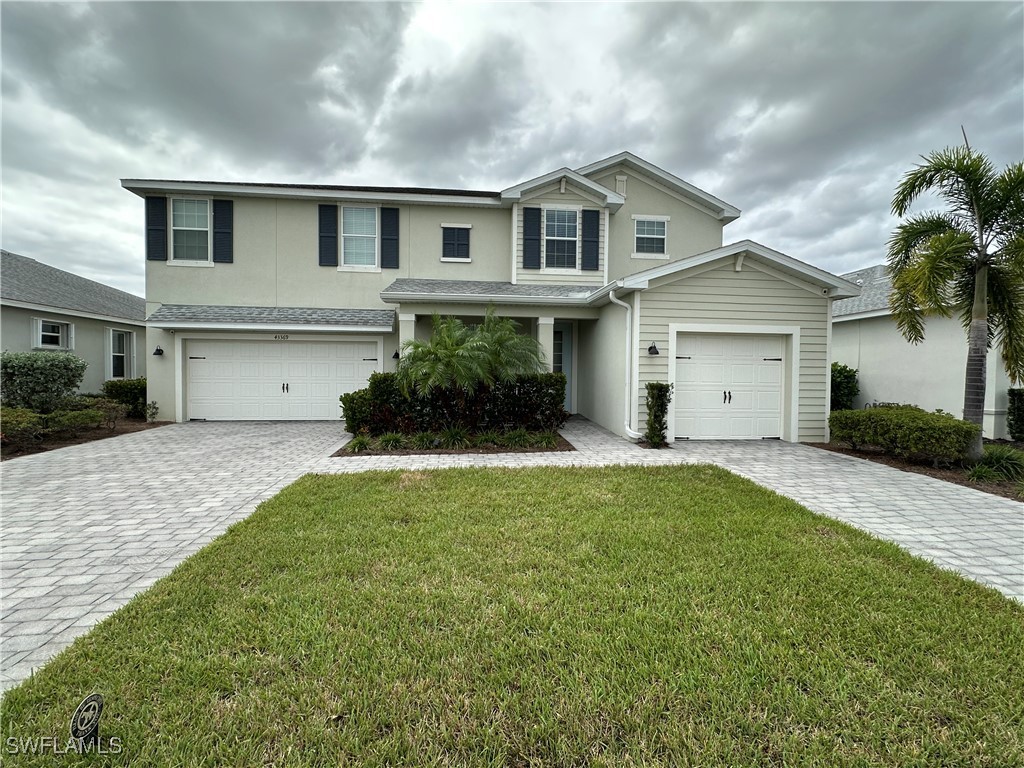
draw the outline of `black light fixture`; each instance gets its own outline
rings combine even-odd
[[[161,347],[158,345],[155,349],[153,353],[154,356],[162,356],[164,353]]]
[[[652,343],[647,349],[648,355],[655,356],[659,355],[660,353],[659,349],[657,348],[656,343]]]
[[[396,350],[393,355],[392,358],[393,359],[399,359],[400,357],[398,350]]]

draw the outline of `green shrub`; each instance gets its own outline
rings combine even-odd
[[[533,447],[550,450],[556,448],[559,443],[559,437],[556,431],[544,431],[535,433],[531,437],[531,443]]]
[[[385,450],[399,450],[403,448],[405,443],[405,440],[403,435],[399,433],[387,433],[380,436],[378,440],[381,447]]]
[[[504,433],[501,437],[501,446],[513,449],[530,447],[532,440],[532,436],[526,429],[518,428]]]
[[[849,443],[853,448],[872,446],[883,449],[886,453],[900,458],[931,461],[935,463],[961,461],[980,430],[976,425],[957,419],[949,414],[938,412],[931,413],[912,406],[891,407],[834,411],[828,419],[833,441]]]
[[[987,467],[997,474],[999,479],[1014,481],[1024,480],[1024,452],[1007,445],[993,444],[985,446],[982,457],[975,467]]]
[[[73,394],[79,387],[88,364],[76,355],[66,352],[1,352],[0,357],[0,389],[3,404],[15,408],[24,408],[44,414],[54,411],[61,400]]]
[[[647,417],[644,438],[648,445],[654,448],[660,448],[667,445],[666,433],[668,425],[668,409],[672,394],[672,384],[664,382],[647,382],[646,387],[646,397]]]
[[[149,423],[155,422],[159,413],[159,406],[157,401],[153,400],[146,405],[145,412],[145,418]]]
[[[854,400],[860,392],[858,380],[858,370],[834,361],[831,365],[831,394],[830,409],[833,411],[854,409]]]
[[[452,425],[442,430],[439,435],[441,448],[450,449],[462,449],[472,446],[472,441],[466,429],[460,426]]]
[[[1022,481],[1017,483],[1016,490],[1016,494],[1018,498],[1024,500],[1024,481]]]
[[[485,448],[490,447],[496,447],[500,445],[501,435],[499,432],[493,430],[489,430],[484,432],[480,433],[475,436],[474,443],[477,447],[481,447]]]
[[[114,400],[103,398],[92,399],[92,409],[97,411],[103,414],[103,424],[112,431],[116,428],[118,422],[123,421],[128,415],[130,411],[128,406]]]
[[[1010,388],[1008,394],[1007,429],[1012,440],[1019,442],[1024,442],[1024,389],[1020,388]]]
[[[23,447],[39,441],[44,433],[44,424],[40,415],[28,409],[0,406],[0,440],[6,445],[17,448]]]
[[[418,432],[411,436],[410,441],[415,449],[422,450],[430,450],[440,446],[440,439],[434,433],[428,432]]]
[[[78,437],[84,430],[98,427],[105,423],[106,418],[104,413],[99,410],[77,410],[73,411],[55,411],[43,417],[43,422],[45,429],[48,434],[66,437]]]
[[[128,406],[128,417],[142,419],[146,417],[147,380],[143,377],[133,379],[114,379],[103,382],[102,393],[108,398]]]
[[[989,466],[980,463],[968,469],[967,476],[971,481],[980,482],[992,482],[999,481],[1004,479],[999,472]]]
[[[357,434],[345,447],[347,451],[354,453],[360,453],[368,450],[373,446],[370,438],[362,434]]]
[[[362,432],[376,436],[391,432],[409,435],[418,432],[439,432],[452,425],[457,425],[472,433],[522,428],[531,431],[555,430],[563,425],[568,415],[564,409],[566,379],[563,373],[524,374],[510,381],[497,382],[491,387],[482,385],[470,393],[460,389],[433,388],[429,394],[404,395],[393,372],[371,374],[367,388],[340,396],[347,431],[354,434]]]

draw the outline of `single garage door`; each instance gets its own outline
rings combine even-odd
[[[339,395],[365,387],[370,374],[381,369],[378,345],[375,341],[348,341],[190,340],[186,342],[188,418],[212,420],[331,420],[341,418]]]
[[[677,340],[675,389],[673,396],[676,424],[676,436],[698,439],[745,439],[782,437],[783,385],[782,378],[784,346],[783,337],[730,334],[681,334]]]

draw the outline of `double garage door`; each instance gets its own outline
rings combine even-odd
[[[334,420],[341,416],[339,398],[341,394],[365,387],[371,373],[381,370],[380,347],[376,341],[350,341],[188,340],[186,344],[188,418],[212,420]]]
[[[783,420],[783,369],[784,337],[731,334],[680,334],[677,341],[676,378],[673,400],[675,415],[675,434],[677,438],[713,439],[781,438]]]

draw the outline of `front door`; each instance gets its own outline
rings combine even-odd
[[[556,322],[553,326],[553,350],[552,371],[561,372],[566,375],[565,409],[571,413],[574,412],[572,400],[573,380],[572,362],[573,358],[573,324],[566,322]]]

